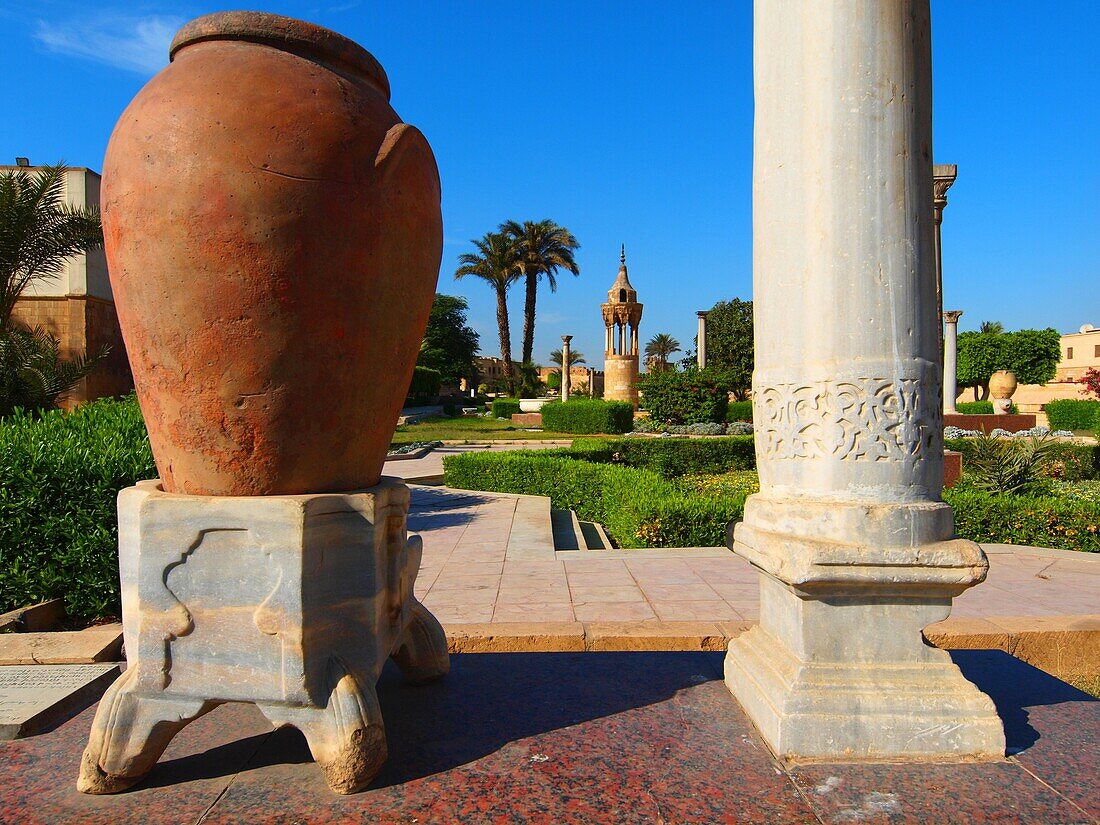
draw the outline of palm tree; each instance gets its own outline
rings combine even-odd
[[[507,221],[500,226],[500,231],[510,236],[517,244],[519,256],[518,265],[526,283],[522,353],[524,362],[530,362],[532,357],[535,320],[537,285],[539,278],[545,276],[552,292],[556,291],[556,272],[560,268],[579,276],[579,268],[574,258],[574,252],[580,246],[575,237],[565,228],[548,219],[536,222],[526,221],[521,225],[515,221]]]
[[[489,232],[483,238],[471,240],[477,249],[477,253],[463,253],[459,258],[460,265],[455,274],[456,280],[471,275],[482,279],[494,289],[497,300],[497,317],[504,374],[509,393],[515,395],[515,378],[513,368],[507,301],[507,291],[521,275],[517,265],[517,250],[513,239],[503,232],[497,233]]]
[[[653,336],[644,348],[647,359],[652,358],[659,371],[666,371],[669,365],[668,360],[673,353],[680,351],[679,342],[669,334],[660,333]]]
[[[979,333],[986,333],[1001,334],[1005,331],[1002,323],[998,321],[984,321],[980,323]]]
[[[570,350],[569,361],[569,367],[579,364],[583,364],[587,363],[584,354],[578,350]],[[563,354],[561,348],[550,352],[550,360],[560,368],[563,363]]]
[[[67,257],[101,247],[103,238],[98,209],[73,208],[64,202],[64,164],[42,167],[33,174],[24,168],[0,172],[0,415],[5,415],[16,406],[32,409],[52,407],[107,355],[107,350],[65,361],[60,358],[58,339],[42,328],[25,329],[11,319],[15,304],[27,287],[34,282],[57,278]]]

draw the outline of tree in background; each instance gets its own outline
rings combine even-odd
[[[1088,395],[1092,395],[1100,400],[1100,370],[1093,368],[1089,368],[1082,376],[1079,381],[1084,387],[1081,394]]]
[[[500,225],[499,230],[513,240],[517,248],[517,264],[524,279],[526,287],[522,347],[522,361],[529,364],[532,360],[537,291],[537,285],[540,278],[545,277],[552,292],[556,291],[556,273],[560,268],[578,276],[580,271],[574,257],[574,252],[580,246],[575,237],[565,228],[550,220],[518,222],[509,220]]]
[[[998,370],[1011,370],[1020,384],[1044,384],[1053,379],[1061,356],[1060,333],[1051,328],[1040,330],[1022,330],[1015,332],[965,332],[958,335],[957,382],[959,387],[973,387],[976,399],[985,400],[989,396],[988,383],[993,373]]]
[[[587,363],[584,355],[581,351],[571,349],[570,352],[568,367],[572,367],[579,364],[583,364]],[[563,362],[563,352],[560,348],[550,352],[550,359],[553,364],[557,365],[558,369],[557,371],[560,375]]]
[[[472,276],[482,279],[494,290],[497,301],[497,319],[505,382],[510,396],[515,394],[515,378],[513,367],[507,301],[507,291],[519,278],[517,246],[507,234],[490,232],[480,239],[471,240],[478,252],[461,254],[459,258],[460,265],[455,274],[456,279]]]
[[[33,175],[23,168],[0,173],[0,417],[9,414],[16,406],[31,410],[52,408],[109,353],[107,349],[65,360],[60,356],[60,342],[52,333],[40,328],[29,329],[13,321],[12,314],[16,302],[31,283],[57,278],[67,257],[102,247],[103,237],[98,209],[73,208],[64,202],[64,164],[43,167]]]
[[[464,297],[436,294],[433,303],[417,364],[440,372],[444,384],[454,384],[465,378],[471,378],[474,374],[474,357],[478,350],[479,334],[468,326],[466,311],[469,305]]]
[[[984,321],[980,323],[979,331],[980,333],[1001,334],[1005,332],[1003,324],[998,321]]]
[[[539,396],[545,386],[540,376],[541,367],[537,364],[528,361],[522,363],[519,367],[519,386],[517,391],[519,398],[534,398]]]
[[[739,400],[747,399],[751,386],[754,364],[753,303],[735,298],[729,301],[719,301],[707,312],[706,325],[706,372]],[[693,368],[694,352],[690,358],[685,358],[683,362],[688,369]]]
[[[647,364],[652,363],[655,371],[664,371],[670,368],[669,359],[673,353],[681,351],[679,342],[669,334],[661,333],[653,336],[645,346],[645,354],[647,358]]]

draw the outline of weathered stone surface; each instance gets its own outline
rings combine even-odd
[[[962,454],[956,451],[945,450],[944,455],[944,478],[943,485],[945,488],[950,487],[959,481],[962,475]]]
[[[122,624],[115,623],[80,631],[0,634],[0,665],[65,664],[73,664],[118,661],[121,657],[123,634]]]
[[[517,426],[529,428],[536,428],[542,426],[542,417],[541,413],[536,412],[532,413],[516,413],[511,416],[512,423]]]
[[[227,700],[253,702],[277,725],[289,724],[301,729],[333,789],[343,794],[365,786],[385,759],[384,729],[374,686],[385,662],[391,655],[413,683],[444,676],[448,669],[446,639],[437,621],[412,595],[423,547],[419,538],[406,533],[409,489],[391,478],[361,493],[232,498],[162,493],[157,482],[143,482],[119,494],[120,564],[128,669],[103,697],[93,725],[78,787],[88,793],[109,793],[128,788],[148,772],[173,736],[189,722]]]
[[[51,630],[64,615],[64,605],[62,599],[52,599],[40,603],[0,614],[0,631],[33,632],[42,632]]]
[[[592,651],[679,651],[710,650],[719,651],[725,649],[727,640],[717,623],[684,621],[650,622],[641,621],[637,622],[585,622],[586,649]]]
[[[993,703],[962,676],[947,654],[922,643],[921,628],[948,616],[952,598],[985,578],[988,562],[978,545],[954,537],[951,509],[940,501],[943,467],[940,342],[932,209],[930,30],[928,0],[875,4],[846,0],[825,4],[804,0],[789,7],[759,0],[755,4],[754,307],[757,335],[753,394],[760,492],[746,500],[744,519],[732,532],[730,546],[760,571],[760,625],[730,641],[725,670],[727,684],[777,754],[795,759],[988,758],[1004,756],[1004,734]]]
[[[0,740],[7,740],[40,732],[66,719],[98,699],[119,673],[118,664],[0,666]]]

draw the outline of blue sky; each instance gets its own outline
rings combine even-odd
[[[367,47],[387,69],[398,114],[424,131],[436,152],[442,176],[445,244],[439,291],[467,296],[484,354],[499,353],[492,294],[479,282],[452,280],[458,254],[505,219],[555,219],[579,237],[581,277],[561,276],[557,294],[540,291],[535,355],[543,364],[566,332],[594,365],[603,361],[599,305],[615,277],[620,243],[626,244],[632,281],[646,306],[641,329],[643,342],[657,332],[671,333],[688,349],[695,333],[695,311],[730,297],[751,298],[751,4],[745,0],[660,4],[649,2],[358,2],[268,2],[264,10],[300,17],[335,29]],[[1100,320],[1100,101],[1099,2],[1063,0],[1043,7],[1019,0],[932,0],[936,162],[959,164],[959,179],[949,194],[943,233],[945,306],[966,311],[959,327],[972,330],[983,320],[1000,320],[1009,329],[1052,326],[1065,333]],[[171,35],[186,19],[226,7],[208,2],[0,2],[0,70],[8,102],[0,137],[0,162],[12,163],[15,155],[100,169],[110,130],[124,106],[163,64]],[[517,351],[522,321],[522,292],[515,289],[510,304]]]

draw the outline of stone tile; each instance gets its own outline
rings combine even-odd
[[[639,584],[647,600],[668,602],[677,601],[718,601],[722,599],[715,590],[703,583],[683,584],[674,584],[652,583],[647,582]]]
[[[492,622],[570,622],[574,620],[574,611],[571,603],[567,600],[547,602],[529,602],[511,603],[498,601],[493,614]]]
[[[623,602],[646,601],[642,592],[636,585],[622,586],[605,586],[581,585],[570,582],[570,591],[573,601],[577,603],[586,602],[590,603],[599,602]]]
[[[463,568],[460,566],[446,566],[441,572],[432,588],[433,592],[456,590],[470,591],[491,589],[495,592],[500,583],[500,576],[496,574],[478,575],[456,574],[452,571]]]
[[[664,621],[711,621],[738,620],[744,617],[726,602],[721,600],[701,601],[668,601],[652,600],[651,604],[658,618]]]
[[[529,586],[506,585],[502,583],[496,599],[498,604],[513,604],[561,602],[566,604],[570,604],[570,593],[568,587],[563,584],[536,585]]]
[[[573,608],[577,620],[583,622],[622,621],[656,621],[657,617],[651,606],[645,602],[597,602],[587,603],[574,601]]]
[[[495,561],[461,562],[449,561],[443,565],[442,572],[448,576],[491,576],[500,577],[503,567],[503,560]]]
[[[496,586],[484,586],[482,587],[438,590],[435,586],[430,590],[424,600],[424,604],[430,609],[434,609],[434,607],[470,605],[491,605],[496,601],[497,590]]]
[[[485,623],[491,621],[493,610],[493,604],[447,604],[431,606],[425,603],[445,629],[452,624]]]

